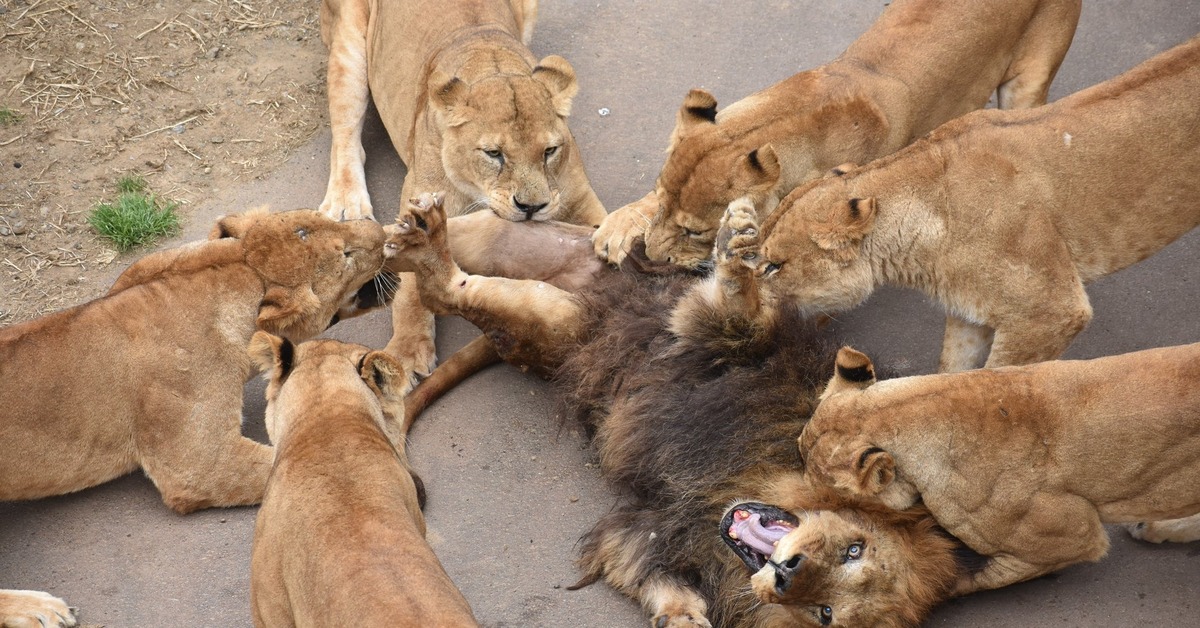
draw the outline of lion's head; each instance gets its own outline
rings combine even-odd
[[[469,84],[456,77],[435,78],[432,84],[441,86],[430,95],[431,104],[444,130],[441,153],[444,170],[455,186],[481,207],[488,207],[500,217],[510,220],[550,220],[565,210],[560,180],[566,181],[567,168],[578,167],[579,156],[566,122],[578,87],[573,69],[564,58],[549,55],[527,75],[500,74]]]
[[[380,305],[387,295],[381,293],[381,283],[373,281],[382,270],[384,235],[382,227],[372,220],[334,221],[313,210],[301,210],[273,213],[261,209],[220,218],[210,234],[210,240],[232,239],[240,243],[245,262],[262,280],[265,292],[259,310],[257,322],[259,328],[298,342],[317,335],[339,319],[363,309]]]
[[[933,606],[947,598],[961,571],[956,553],[960,545],[939,528],[933,518],[923,511],[898,512],[855,508],[787,511],[764,504],[750,502],[733,505],[721,523],[724,538],[753,573],[750,585],[761,602],[780,604],[799,626],[877,626],[894,627],[917,626]]]
[[[665,261],[688,268],[697,268],[709,259],[721,217],[729,203],[745,197],[761,211],[769,211],[775,199],[773,192],[781,176],[780,162],[772,146],[761,142],[752,133],[735,138],[718,122],[716,98],[704,90],[694,89],[687,96],[677,115],[677,123],[670,140],[667,158],[656,184],[659,210],[645,235],[647,257],[656,261]]]
[[[842,177],[832,177],[809,183],[791,192],[762,226],[759,259],[763,290],[770,296],[792,302],[809,314],[833,313],[851,308],[863,302],[876,287],[876,278],[872,263],[863,246],[864,241],[873,228],[876,215],[876,199],[851,197]]]

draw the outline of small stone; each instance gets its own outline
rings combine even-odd
[[[0,225],[0,236],[6,236],[11,235],[11,230],[8,226]]]
[[[176,73],[172,70],[168,70],[163,73],[164,77],[171,78],[175,77]]]
[[[76,50],[82,51],[86,48],[86,44],[83,42],[76,42],[75,45]]]
[[[211,166],[205,166],[203,169],[203,173],[206,174],[210,174],[212,170]]]
[[[119,109],[119,113],[125,114],[123,113],[127,113],[130,111],[129,107],[125,106],[124,106]]]
[[[103,99],[98,97],[92,97],[89,101],[92,106],[102,106],[107,102]]]
[[[598,109],[598,113],[601,117],[606,116],[610,115],[610,109],[606,107],[605,107]]]
[[[220,53],[220,46],[214,46],[207,51],[205,56],[211,60],[216,59]]]
[[[27,233],[27,227],[25,223],[21,221],[18,221],[11,226],[11,231],[13,235],[23,235]]]
[[[223,137],[214,137],[209,141],[213,144],[221,144],[225,141]]]
[[[579,497],[575,495],[571,495],[573,496],[569,496],[569,500],[571,503],[575,503],[579,501]]]
[[[171,128],[171,132],[177,134],[182,134],[185,130],[185,126],[182,124],[177,124]]]

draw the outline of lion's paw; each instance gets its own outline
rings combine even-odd
[[[653,618],[651,624],[655,628],[712,628],[711,624],[704,616],[691,613],[672,614],[664,613]]]
[[[396,223],[385,228],[387,239],[385,243],[385,256],[389,259],[400,257],[405,253],[410,253],[431,247],[445,246],[445,218],[442,194],[424,193],[410,200],[397,216]]]
[[[727,209],[721,221],[714,248],[714,261],[718,264],[734,263],[753,268],[757,267],[759,260],[760,235],[758,221],[754,207],[746,201],[734,201]]]
[[[1129,524],[1125,526],[1130,535],[1136,539],[1153,543],[1171,542],[1176,543],[1192,542],[1200,539],[1200,515],[1179,519]]]
[[[75,609],[68,607],[64,601],[47,593],[36,591],[0,590],[0,626],[16,628],[69,628],[77,625]]]
[[[608,215],[593,234],[592,239],[595,252],[600,258],[614,265],[620,265],[639,240],[643,240],[651,222],[653,214],[657,212],[657,198],[652,194],[645,198],[620,208]]]
[[[331,219],[341,221],[363,219],[374,219],[373,208],[365,183],[360,186],[351,186],[345,189],[341,188],[336,189],[331,186],[318,209],[323,214]]]

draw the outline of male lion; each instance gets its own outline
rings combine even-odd
[[[799,451],[813,480],[833,487],[841,493],[901,511],[921,503],[947,531],[989,560],[980,572],[963,576],[955,588],[957,594],[1001,587],[1048,573],[1077,562],[1100,560],[1110,545],[1102,524],[1170,519],[1200,514],[1200,381],[1199,343],[1082,361],[1052,361],[1034,365],[895,379],[875,384],[870,359],[847,347],[838,353],[836,372],[799,441]],[[772,554],[776,562],[790,561],[794,549],[786,536]],[[1200,527],[1193,522],[1190,540],[1200,539]]]
[[[716,98],[704,90],[694,89],[685,98],[669,143],[668,155],[654,190],[644,198],[612,213],[593,237],[597,254],[617,264],[644,233],[647,256],[691,268],[705,264],[709,257],[722,213],[733,200],[744,197],[754,203],[763,219],[792,189],[843,163],[866,161],[894,152],[944,122],[985,105],[994,91],[1001,109],[1040,106],[1073,37],[1080,12],[1080,0],[1006,0],[1002,2],[974,2],[958,0],[898,0],[887,6],[880,18],[837,59],[821,67],[797,74],[717,112]]]
[[[311,210],[270,214],[255,211],[219,219],[209,240],[151,254],[130,266],[102,299],[0,330],[0,460],[0,500],[25,500],[73,492],[103,483],[141,467],[158,488],[165,503],[180,514],[202,508],[254,504],[261,500],[272,460],[272,448],[241,436],[242,387],[252,371],[245,347],[257,328],[299,341],[325,330],[339,314],[377,303],[357,303],[359,289],[380,271],[383,261],[383,230],[374,221],[335,222]],[[0,625],[19,624],[22,611],[51,602],[18,592],[0,591]],[[48,622],[66,606],[43,611]],[[38,464],[17,464],[21,460],[37,460]]]
[[[737,254],[764,274],[763,288],[770,297],[792,301],[807,312],[836,312],[862,303],[878,285],[889,284],[919,289],[942,303],[948,314],[939,370],[953,372],[977,367],[985,355],[987,366],[1024,364],[1058,357],[1093,315],[1083,285],[1148,257],[1200,223],[1200,103],[1179,95],[1200,92],[1200,40],[1199,36],[1115,78],[1041,108],[1024,111],[980,111],[950,122],[908,148],[858,169],[795,189],[762,225],[760,242],[750,242]],[[753,209],[740,202],[730,208],[744,228],[756,228]]]
[[[537,62],[527,47],[537,14],[537,0],[324,0],[321,18],[322,38],[329,47],[328,92],[333,139],[330,179],[321,211],[334,218],[373,218],[373,211],[364,176],[361,134],[369,93],[407,170],[400,198],[407,199],[428,192],[447,192],[446,206],[453,215],[486,208],[509,220],[558,220],[594,227],[607,215],[584,173],[580,153],[566,123],[577,87],[574,71],[566,59],[551,55]]]
[[[288,340],[260,331],[252,339],[249,352],[262,369],[271,373],[267,394],[266,427],[276,448],[275,462],[257,520],[251,564],[251,604],[255,626],[477,626],[470,607],[449,578],[426,541],[422,483],[408,465],[405,449],[406,425],[402,398],[411,386],[413,371],[386,352],[330,340],[309,341],[294,347]],[[414,299],[401,307],[420,307]]]
[[[628,502],[604,517],[584,538],[580,564],[585,574],[580,586],[602,578],[643,604],[656,627],[792,625],[813,607],[832,606],[848,624],[866,625],[893,617],[921,617],[928,609],[927,599],[941,599],[961,571],[954,549],[960,547],[928,518],[877,509],[856,514],[857,520],[891,541],[881,553],[889,569],[873,571],[867,582],[845,580],[841,560],[811,561],[808,578],[827,584],[783,605],[757,605],[747,591],[749,572],[716,533],[729,502],[742,497],[783,504],[795,512],[821,507],[841,512],[847,501],[809,490],[793,443],[812,409],[832,352],[816,339],[815,330],[792,309],[764,307],[749,269],[725,259],[713,280],[697,280],[679,274],[659,275],[611,271],[598,273],[591,284],[571,293],[541,282],[464,274],[450,257],[444,212],[429,198],[408,207],[390,231],[387,247],[397,269],[418,272],[422,302],[440,312],[459,314],[481,327],[507,360],[556,378],[568,402],[593,435],[605,476],[628,493]],[[414,394],[459,376],[457,353],[417,387]],[[485,245],[504,254],[507,234],[527,227],[489,217],[498,226]],[[554,223],[545,224],[545,238],[555,242]],[[532,262],[510,270],[537,273]]]

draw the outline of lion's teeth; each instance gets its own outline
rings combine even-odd
[[[728,531],[728,535],[731,539],[736,540],[739,538],[737,533],[735,529],[731,526]]]

